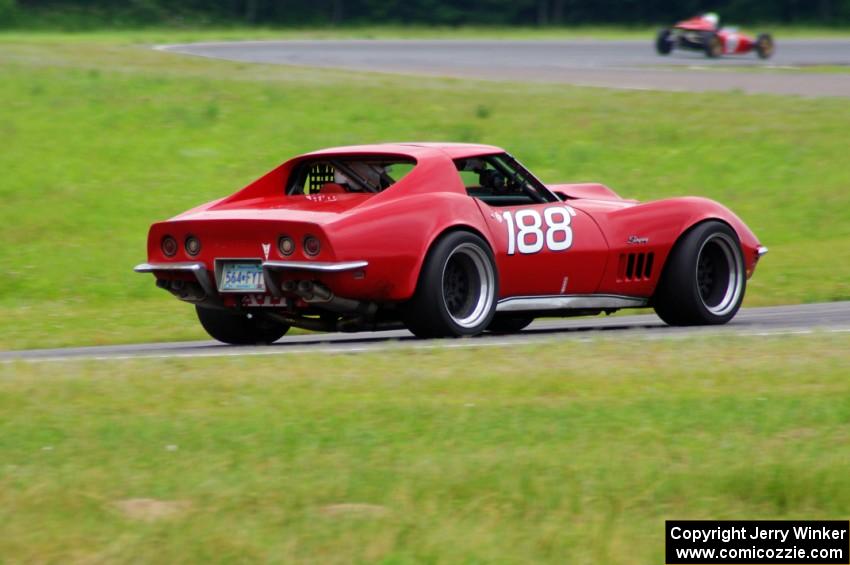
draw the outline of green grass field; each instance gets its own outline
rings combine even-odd
[[[648,199],[691,193],[714,198],[733,208],[771,249],[750,285],[746,305],[850,299],[850,173],[846,160],[850,107],[848,100],[745,95],[737,92],[696,94],[619,91],[558,85],[481,82],[227,63],[152,51],[145,42],[172,42],[187,39],[190,31],[66,35],[0,33],[0,171],[0,266],[0,348],[204,338],[190,308],[154,288],[152,277],[133,274],[131,268],[144,259],[148,224],[238,189],[293,154],[325,146],[410,139],[486,142],[506,147],[547,182],[601,180],[625,196]]]
[[[664,23],[660,22],[658,26],[638,26],[592,25],[561,27],[486,26],[482,25],[456,26],[349,25],[338,27],[280,28],[273,27],[213,26],[183,28],[179,27],[142,27],[119,29],[113,27],[83,26],[78,30],[67,28],[58,17],[54,23],[47,22],[25,29],[12,29],[0,32],[0,41],[30,41],[36,36],[41,43],[47,41],[60,43],[77,42],[129,43],[148,42],[183,42],[213,40],[319,39],[505,39],[528,40],[577,39],[612,40],[639,40],[652,39]],[[759,32],[768,30],[776,39],[825,39],[850,37],[850,26],[819,26],[760,23],[742,26],[743,31]]]
[[[850,333],[797,337],[738,337],[651,341],[630,338],[570,340],[527,347],[249,358],[19,364],[0,366],[0,554],[5,562],[240,562],[317,563],[663,563],[664,519],[846,519],[850,498],[850,398],[846,373],[850,362]]]

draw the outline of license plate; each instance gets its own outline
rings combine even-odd
[[[265,291],[265,285],[262,267],[260,263],[223,263],[222,268],[220,286],[220,291],[239,292]]]

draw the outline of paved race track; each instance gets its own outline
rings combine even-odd
[[[439,349],[520,345],[535,342],[566,340],[580,340],[600,336],[629,339],[674,339],[699,335],[781,335],[810,334],[816,332],[850,334],[850,302],[744,309],[726,326],[679,328],[668,327],[654,315],[646,315],[540,320],[519,334],[504,336],[483,335],[475,338],[454,340],[418,340],[406,331],[368,332],[353,334],[314,334],[288,336],[270,346],[229,346],[211,341],[129,345],[0,352],[0,362],[13,362],[19,360],[42,361],[66,361],[74,359],[110,360],[136,358],[218,357],[250,355],[274,355],[316,353],[323,354],[347,354],[403,348]]]
[[[675,51],[665,58],[655,54],[652,37],[643,41],[605,41],[583,40],[557,41],[524,41],[366,40],[274,41],[230,42],[159,46],[158,50],[235,61],[370,71],[448,76],[496,80],[558,82],[580,85],[632,89],[687,91],[739,90],[750,93],[793,94],[807,96],[850,96],[850,73],[805,73],[776,70],[768,72],[762,67],[802,67],[820,65],[850,65],[850,40],[777,40],[777,52],[773,58],[763,62],[753,54],[710,59],[697,52]]]

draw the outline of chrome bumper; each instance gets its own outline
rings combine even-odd
[[[368,265],[368,261],[327,262],[297,261],[265,261],[262,264],[264,270],[302,270],[320,272],[339,272],[364,268]]]
[[[768,253],[768,248],[764,246],[759,246],[757,250],[757,254],[760,258],[761,257]]]
[[[264,261],[262,264],[267,290],[276,296],[280,296],[280,289],[271,284],[271,271],[296,270],[312,272],[333,273],[361,269],[368,266],[368,261],[361,260],[359,261],[327,262],[309,261]],[[209,297],[215,297],[218,293],[216,288],[204,263],[200,262],[176,262],[174,263],[143,263],[136,266],[133,271],[141,273],[170,272],[192,272],[200,286]]]
[[[204,263],[200,262],[179,262],[177,263],[143,263],[138,265],[134,268],[134,272],[143,273],[168,272],[177,272],[182,273],[189,272],[193,273],[197,281],[208,297],[216,296],[216,291],[209,276],[209,273]]]

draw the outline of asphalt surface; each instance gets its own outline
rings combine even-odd
[[[432,40],[349,40],[224,42],[158,46],[162,50],[190,55],[245,62],[440,76],[494,80],[556,82],[611,88],[683,91],[719,91],[738,90],[749,93],[789,94],[807,96],[850,96],[850,73],[814,73],[786,72],[782,69],[826,65],[850,66],[850,40],[777,40],[777,51],[771,59],[762,62],[755,54],[709,59],[697,52],[677,51],[666,57],[656,55],[652,37],[644,41],[605,41],[583,40],[556,41]]]
[[[137,358],[167,358],[222,357],[252,355],[317,354],[350,354],[401,349],[438,349],[500,347],[571,340],[586,340],[600,337],[631,339],[677,339],[702,335],[753,335],[757,336],[840,333],[850,336],[850,301],[805,305],[742,309],[729,324],[721,326],[675,328],[667,326],[654,315],[645,315],[539,320],[518,334],[503,336],[482,335],[474,338],[450,340],[419,340],[406,331],[368,332],[353,334],[310,334],[286,336],[271,346],[230,346],[211,341],[126,345],[0,352],[0,363],[22,361],[115,360]]]

